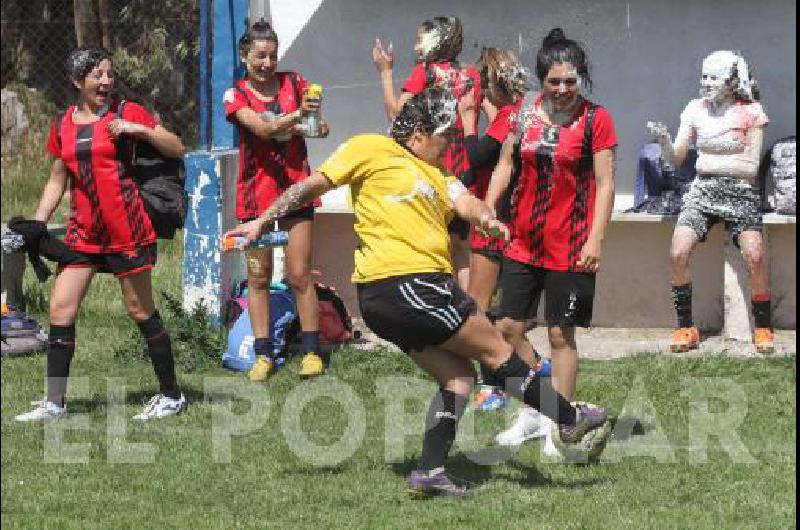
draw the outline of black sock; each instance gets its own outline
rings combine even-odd
[[[304,354],[313,353],[320,355],[320,331],[302,331],[302,345]]]
[[[754,298],[751,300],[751,304],[754,321],[755,328],[771,328],[771,302],[769,298],[759,297],[758,299]]]
[[[672,285],[672,294],[673,304],[677,315],[678,327],[683,328],[693,326],[692,307],[692,284],[688,283],[684,285]]]
[[[49,341],[47,356],[47,400],[60,406],[64,407],[70,366],[75,350],[75,325],[61,326],[50,324]]]
[[[429,472],[439,468],[443,468],[448,455],[456,436],[457,425],[466,407],[468,398],[464,396],[460,396],[446,389],[440,389],[439,393],[435,395],[430,405],[426,421],[420,466],[422,470]]]
[[[159,382],[161,393],[172,399],[179,399],[181,394],[178,388],[175,372],[174,359],[171,347],[170,337],[161,320],[159,315],[156,311],[150,318],[137,324],[147,343],[148,351],[154,370]]]
[[[254,351],[256,356],[262,356],[268,358],[274,358],[274,347],[273,342],[271,338],[254,338]]]
[[[552,387],[551,378],[547,377],[536,377],[535,370],[525,363],[516,352],[512,352],[508,360],[496,369],[492,376],[493,384],[503,387],[507,393],[539,411],[546,416],[559,424],[573,425],[576,421],[576,409],[561,395]]]

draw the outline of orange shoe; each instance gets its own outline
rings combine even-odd
[[[755,328],[753,336],[753,340],[757,353],[774,353],[774,331],[770,328],[765,327],[763,328]]]
[[[684,352],[698,348],[700,339],[699,330],[694,326],[690,327],[685,327],[675,330],[672,335],[672,343],[669,349],[673,352]]]

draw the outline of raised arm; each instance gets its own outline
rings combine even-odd
[[[50,175],[43,189],[42,195],[34,215],[35,220],[47,223],[58,206],[65,192],[68,180],[68,172],[66,167],[60,158],[56,158],[53,162]]]
[[[385,111],[388,119],[392,122],[403,105],[413,96],[405,91],[399,97],[395,95],[393,80],[393,52],[391,43],[384,49],[380,39],[376,38],[373,48],[373,61],[380,76],[383,93]]]
[[[663,123],[648,121],[647,128],[651,135],[653,135],[658,142],[661,148],[661,156],[666,169],[676,169],[682,166],[688,153],[690,142],[694,142],[694,130],[689,126],[682,123],[674,141],[674,144],[667,128]]]

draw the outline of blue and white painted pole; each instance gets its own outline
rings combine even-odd
[[[186,186],[190,201],[190,211],[187,217],[184,237],[183,302],[185,308],[190,309],[201,301],[218,323],[225,302],[230,293],[234,283],[245,276],[243,260],[240,253],[224,255],[218,250],[221,234],[235,225],[235,184],[238,171],[238,140],[235,129],[225,118],[223,94],[241,74],[237,46],[238,40],[248,26],[249,0],[235,0],[219,1],[201,0],[201,19],[200,66],[201,73],[199,103],[200,138],[202,149],[186,155]]]

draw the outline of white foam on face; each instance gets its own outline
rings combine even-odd
[[[438,28],[434,28],[429,31],[426,31],[422,33],[419,46],[422,57],[426,60],[430,57],[431,53],[438,48],[443,36],[439,32]]]
[[[714,103],[718,104],[733,98],[733,93],[730,85],[734,67],[739,57],[731,51],[723,50],[714,52],[705,58],[702,65],[701,82],[700,94],[702,98]]]

